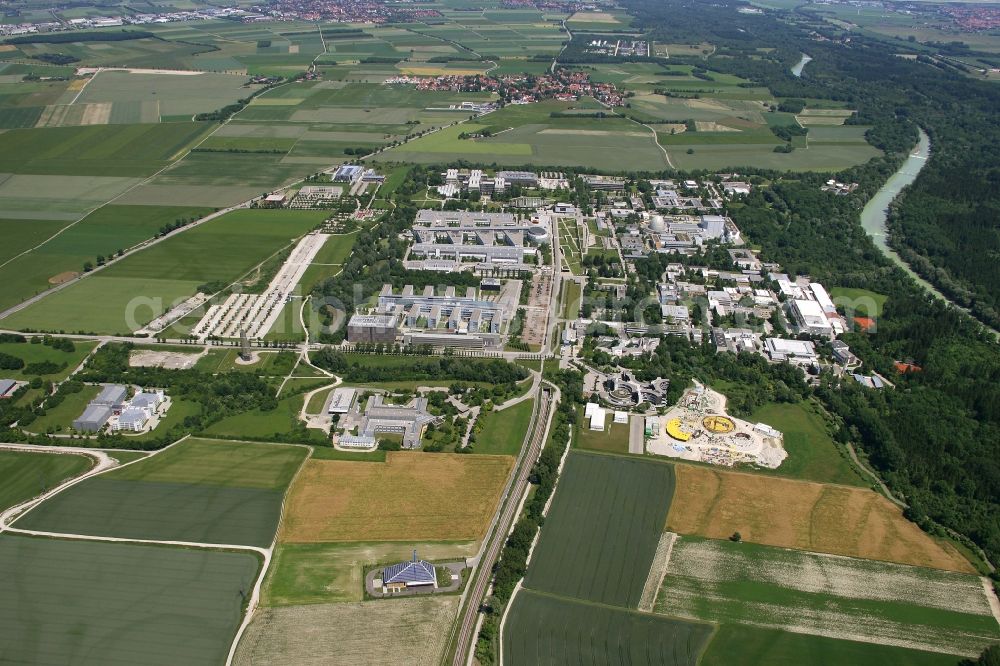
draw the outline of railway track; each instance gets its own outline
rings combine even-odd
[[[475,643],[474,634],[481,605],[492,577],[492,571],[514,522],[518,516],[522,498],[528,485],[528,478],[535,462],[538,458],[544,443],[552,397],[550,390],[542,387],[538,410],[533,422],[528,446],[516,472],[516,477],[504,500],[503,509],[471,580],[468,597],[461,611],[462,615],[455,643],[453,666],[465,666]]]

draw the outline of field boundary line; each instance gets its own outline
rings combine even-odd
[[[240,640],[248,627],[260,603],[260,595],[263,583],[274,557],[274,552],[284,520],[289,490],[311,458],[313,451],[312,446],[302,445],[296,446],[302,446],[308,450],[308,455],[303,459],[282,496],[281,508],[278,521],[272,541],[264,554],[264,559],[245,611],[243,615],[243,619],[232,640],[226,661],[226,666],[231,666],[237,650]]]
[[[109,542],[118,543],[150,545],[162,545],[215,550],[240,550],[251,551],[266,557],[268,553],[266,549],[256,546],[237,544],[219,544],[203,542],[195,542],[172,540],[160,540],[116,537],[54,532],[7,527],[7,532],[13,534],[19,534],[72,540]]]
[[[75,104],[88,85],[99,76],[99,74],[105,69],[100,67],[97,70],[85,83],[70,102],[69,105]]]
[[[114,469],[119,469],[150,458],[154,455],[167,449],[189,438],[189,434],[158,450],[153,451],[147,456],[125,463],[119,463],[110,456],[106,451],[92,448],[63,446],[55,447],[40,445],[16,444],[0,444],[0,447],[17,447],[27,450],[50,451],[54,450],[87,455],[92,455],[98,459],[99,464],[84,474],[67,480],[44,494],[10,508],[0,513],[0,533],[9,530],[13,531],[18,529],[13,527],[14,523],[46,500],[67,489],[85,480]],[[102,467],[100,463],[102,455],[111,464]]]
[[[657,596],[669,567],[673,547],[679,535],[672,532],[664,532],[660,537],[648,575],[638,605],[638,610],[652,613]]]

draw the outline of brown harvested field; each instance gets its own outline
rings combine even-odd
[[[409,540],[440,541],[483,539],[515,459],[508,456],[445,454],[414,452],[388,452],[384,463],[318,460],[309,460],[297,477],[290,491],[280,538],[284,542],[392,541]]]
[[[435,664],[441,660],[449,633],[448,629],[458,610],[459,596],[449,595],[350,603],[324,604],[259,609],[239,643],[233,662],[237,666],[294,664],[298,665]]]
[[[679,464],[676,468],[677,484],[667,521],[667,530],[725,540],[738,530],[745,541],[768,545],[964,572],[975,573],[975,569],[956,549],[933,539],[916,525],[905,519],[900,509],[880,495],[868,489],[800,481]]]

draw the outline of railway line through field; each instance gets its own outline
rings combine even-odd
[[[451,643],[455,646],[452,662],[453,666],[465,666],[469,661],[473,652],[481,605],[491,582],[493,569],[509,534],[520,512],[528,485],[528,478],[535,462],[540,455],[548,433],[553,404],[558,401],[558,390],[542,387],[537,408],[526,436],[526,444],[522,449],[522,454],[514,473],[514,479],[502,502],[497,521],[478,559],[461,608],[458,621],[458,631]]]

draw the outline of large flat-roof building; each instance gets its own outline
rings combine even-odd
[[[767,338],[764,342],[764,351],[769,359],[776,362],[786,361],[792,363],[802,365],[813,365],[818,359],[814,343],[810,341],[795,340],[776,338]]]
[[[535,245],[548,242],[549,237],[546,220],[517,220],[511,213],[487,213],[459,211],[420,210],[411,231],[414,243],[410,249],[410,257],[436,261],[449,261],[459,264],[471,262],[511,269],[525,268],[534,264],[536,252]]]
[[[128,394],[128,388],[122,385],[105,385],[102,389],[98,396],[92,400],[90,404],[95,405],[106,406],[114,410],[120,409],[125,404]]]
[[[790,302],[789,308],[800,331],[819,336],[833,336],[833,327],[821,304],[817,301],[801,299],[795,299]]]
[[[101,405],[91,402],[79,417],[72,422],[72,427],[79,432],[97,432],[104,427],[113,414],[111,406],[105,405]]]
[[[357,315],[352,315],[348,323],[347,340],[353,343],[394,343],[398,332],[398,318],[393,315],[380,314],[372,315]]]
[[[357,390],[353,388],[341,388],[334,389],[327,398],[323,411],[328,414],[344,414],[348,412],[354,404],[357,394]]]

